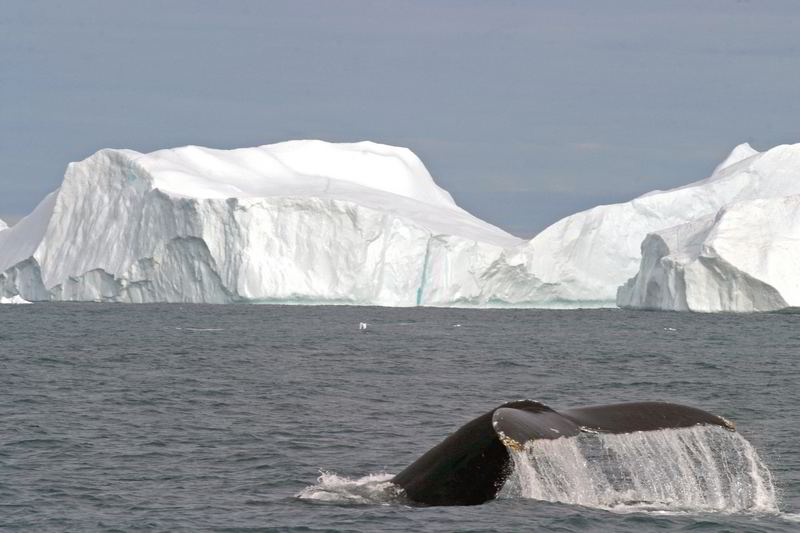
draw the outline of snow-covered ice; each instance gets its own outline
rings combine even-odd
[[[225,151],[190,146],[144,154],[129,150],[102,150],[82,162],[69,164],[61,188],[50,195],[28,216],[0,236],[0,294],[35,300],[81,300],[138,302],[314,302],[395,305],[483,305],[493,301],[514,304],[536,301],[538,284],[507,260],[507,254],[524,242],[457,207],[449,193],[437,186],[420,160],[408,149],[371,143],[335,144],[318,141],[293,141],[273,145]]]
[[[648,235],[642,246],[643,256],[639,273],[619,290],[619,304],[624,307],[711,312],[728,311],[740,312],[771,311],[800,306],[800,195],[745,201],[734,203],[707,217]]]
[[[800,306],[800,153],[800,144],[779,146],[762,153],[755,152],[731,165],[720,167],[709,179],[683,188],[704,194],[711,190],[714,199],[725,199],[724,205],[718,207],[709,200],[709,212],[686,223],[663,229],[648,235],[642,244],[642,257],[638,273],[618,290],[618,303],[621,307],[701,311],[768,311]]]
[[[567,217],[555,223],[533,238],[527,246],[525,265],[527,270],[543,282],[555,284],[560,297],[565,300],[588,300],[615,301],[618,287],[638,272],[641,258],[641,244],[647,234],[673,226],[690,222],[717,212],[721,208],[734,202],[747,199],[778,197],[800,193],[800,145],[776,147],[762,155],[747,144],[738,145],[709,178],[667,191],[653,191],[625,203],[599,206]]]
[[[655,191],[625,203],[595,207],[560,220],[529,241],[521,240],[459,208],[448,193],[437,185],[421,161],[408,149],[367,142],[338,144],[315,141],[292,141],[252,148],[220,150],[189,146],[144,154],[130,150],[102,150],[83,161],[69,164],[61,187],[46,197],[32,213],[7,230],[0,224],[0,298],[21,297],[27,300],[80,300],[134,302],[244,302],[341,303],[391,305],[584,307],[617,305],[629,306],[680,309],[747,309],[706,293],[703,305],[680,304],[672,286],[657,281],[676,278],[667,265],[708,264],[707,244],[739,273],[771,287],[781,296],[751,296],[753,310],[793,303],[786,288],[777,288],[759,273],[766,260],[755,266],[735,261],[737,243],[750,242],[727,226],[723,243],[719,219],[728,224],[740,210],[759,210],[751,200],[773,200],[800,194],[800,145],[780,146],[761,154],[743,143],[707,179],[667,191]],[[767,238],[779,242],[769,257],[769,272],[782,272],[785,259],[778,252],[790,244],[790,237],[776,229]],[[738,293],[723,275],[713,291]],[[711,281],[682,275],[681,279],[712,287]]]

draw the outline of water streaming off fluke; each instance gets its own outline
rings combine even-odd
[[[715,511],[730,512],[777,512],[778,508],[771,474],[752,446],[740,434],[717,427],[698,426],[684,429],[674,429],[618,435],[606,434],[587,434],[574,438],[531,441],[523,451],[512,452],[514,470],[501,493],[501,497],[519,497],[619,510]]]

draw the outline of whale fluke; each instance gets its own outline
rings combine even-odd
[[[521,450],[526,442],[537,439],[552,439],[575,436],[582,432],[620,433],[689,427],[702,424],[715,425],[734,431],[733,423],[723,418],[693,407],[660,402],[640,402],[586,407],[557,411],[541,403],[529,400],[507,402],[467,423],[394,477],[393,482],[401,487],[410,500],[424,505],[474,505],[483,503],[494,498],[510,474],[511,459],[507,448]]]

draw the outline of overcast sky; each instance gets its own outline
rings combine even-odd
[[[189,144],[226,148],[258,145],[290,139],[317,138],[333,141],[369,140],[411,147],[423,160],[435,178],[467,210],[520,236],[530,236],[564,215],[602,203],[624,201],[652,189],[673,187],[704,177],[736,144],[747,141],[760,151],[777,144],[800,142],[800,1],[611,2],[457,1],[107,1],[0,1],[0,216],[13,219],[30,211],[46,193],[59,186],[67,162],[81,160],[104,146],[144,151]]]

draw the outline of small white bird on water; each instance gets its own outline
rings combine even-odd
[[[365,331],[366,329],[367,331],[368,324],[365,322],[360,322],[359,325],[359,330]]]

